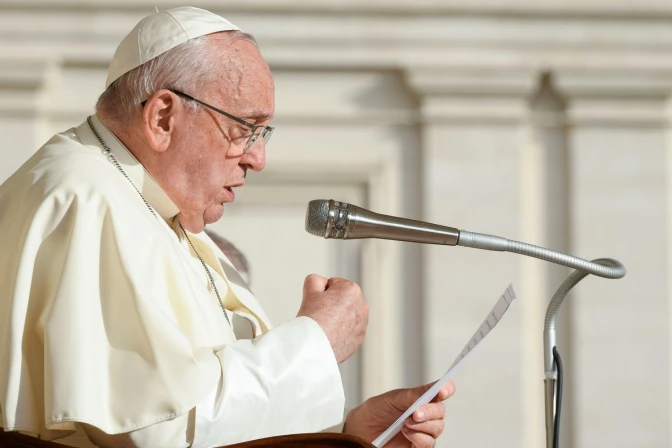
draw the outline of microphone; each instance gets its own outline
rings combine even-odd
[[[492,235],[478,233],[430,223],[376,213],[363,208],[339,201],[319,199],[308,203],[305,219],[305,230],[310,234],[330,239],[350,239],[373,238],[422,243],[469,247],[486,250],[516,253],[540,259],[593,274],[605,278],[621,278],[626,274],[623,265],[613,266],[608,261],[601,264],[540,247]]]
[[[459,237],[459,230],[454,228],[402,218],[375,213],[366,209],[342,202],[331,200],[314,200],[309,202],[305,220],[305,228],[308,233],[326,238],[347,239],[375,238],[422,243],[448,245],[457,245]]]

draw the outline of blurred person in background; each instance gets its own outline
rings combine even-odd
[[[210,238],[226,256],[232,264],[236,270],[243,278],[246,284],[249,286],[251,285],[251,269],[248,261],[244,254],[230,241],[222,236],[211,230],[206,228],[204,231]]]
[[[56,135],[0,186],[0,315],[5,317],[0,332],[0,424],[6,431],[20,431],[73,446],[132,447],[200,447],[222,445],[275,435],[328,430],[349,432],[371,441],[398,418],[430,385],[391,391],[368,400],[343,417],[344,395],[338,365],[360,348],[368,323],[368,306],[358,285],[344,279],[309,275],[304,282],[303,301],[295,319],[273,328],[260,304],[248,288],[242,274],[203,229],[221,218],[225,204],[235,201],[234,188],[243,187],[247,171],[261,171],[265,165],[265,146],[273,131],[274,87],[271,73],[252,38],[225,19],[198,8],[183,7],[154,13],[141,21],[120,44],[109,67],[106,89],[97,101],[97,112],[78,126]],[[444,402],[455,390],[451,382],[431,402],[416,412],[389,446],[431,447],[443,430]]]

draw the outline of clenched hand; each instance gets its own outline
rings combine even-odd
[[[360,287],[356,283],[340,278],[332,278],[328,279],[318,275],[312,274],[305,279],[303,293],[303,300],[297,316],[306,316],[311,318],[319,324],[329,340],[338,363],[345,361],[357,350],[364,340],[368,319],[369,308]]]

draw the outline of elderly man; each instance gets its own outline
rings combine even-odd
[[[359,286],[344,279],[309,276],[305,279],[302,304],[295,319],[272,328],[264,311],[227,258],[203,231],[206,224],[219,220],[249,170],[261,171],[265,164],[265,146],[273,130],[269,125],[274,113],[274,88],[271,73],[251,37],[221,17],[197,8],[184,7],[155,13],[142,20],[120,44],[111,62],[106,87],[97,104],[97,112],[77,127],[56,135],[0,187],[0,411],[0,423],[4,430],[25,432],[49,440],[78,437],[87,445],[137,447],[215,446],[280,434],[340,429],[373,440],[429,387],[393,391],[370,399],[343,418],[343,391],[337,364],[347,359],[363,342],[369,311]],[[443,429],[444,403],[454,390],[452,383],[408,421],[392,446],[432,446]]]

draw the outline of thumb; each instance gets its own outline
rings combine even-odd
[[[397,405],[405,409],[409,407],[419,398],[431,388],[436,382],[432,382],[427,384],[407,389],[401,391],[403,392],[397,395]]]
[[[304,296],[314,292],[323,292],[326,290],[328,279],[316,274],[312,274],[305,277],[303,289]]]

